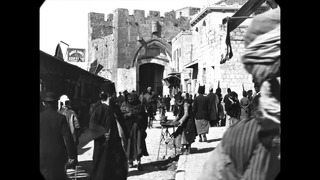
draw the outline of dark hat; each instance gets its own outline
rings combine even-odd
[[[52,92],[47,92],[42,96],[42,100],[45,101],[49,101],[47,102],[52,101],[58,100],[58,97],[56,93]]]
[[[203,86],[199,86],[198,91],[199,94],[204,94],[205,90],[205,85]]]
[[[233,91],[229,94],[233,97],[238,97],[238,94],[235,92]]]
[[[104,82],[100,87],[100,93],[102,94],[106,94],[113,95],[111,94],[115,93],[115,84],[110,82]]]

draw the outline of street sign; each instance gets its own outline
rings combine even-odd
[[[68,61],[71,62],[85,62],[85,49],[73,48],[69,48],[67,49],[68,57]]]

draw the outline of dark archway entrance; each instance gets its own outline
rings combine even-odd
[[[139,66],[139,86],[140,92],[146,92],[147,87],[151,87],[155,94],[160,95],[164,94],[163,93],[163,86],[162,82],[164,69],[164,66],[157,64],[151,63],[147,63]]]

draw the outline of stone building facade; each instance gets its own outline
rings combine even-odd
[[[149,15],[145,16],[145,11],[141,10],[134,10],[132,16],[127,9],[118,8],[114,10],[113,14],[108,14],[105,21],[104,14],[91,12],[88,16],[89,21],[88,26],[89,35],[88,40],[88,67],[95,69],[99,64],[103,67],[97,74],[114,82],[115,82],[117,91],[129,90],[127,91],[135,90],[137,91],[144,90],[150,85],[157,94],[161,94],[169,88],[165,87],[162,80],[170,73],[176,71],[172,65],[172,45],[171,40],[182,31],[190,29],[190,17],[186,16],[180,16],[176,19],[176,12],[174,11],[164,13],[164,17],[160,17],[160,11],[149,11]],[[189,7],[189,16],[195,13],[197,8],[193,8]]]
[[[202,85],[206,86],[205,92],[208,92],[210,87],[217,88],[219,82],[223,94],[227,94],[226,89],[229,88],[233,91],[237,92],[240,98],[242,95],[242,84],[246,90],[253,89],[253,85],[251,75],[246,72],[240,59],[242,53],[244,48],[243,36],[249,24],[251,19],[246,20],[238,27],[230,33],[232,52],[233,50],[233,56],[230,60],[223,64],[219,64],[226,51],[226,46],[225,42],[227,33],[226,28],[226,24],[222,24],[222,19],[228,16],[231,17],[241,6],[223,6],[220,5],[216,6],[208,7],[202,11],[203,17],[200,15],[192,21],[193,52],[192,60],[198,63],[198,69],[197,82],[194,89],[197,90],[197,86]]]
[[[192,60],[192,49],[193,45],[192,40],[192,34],[191,30],[187,30],[180,33],[175,37],[173,38],[172,43],[173,63],[173,67],[180,73],[181,81],[180,90],[182,91],[189,92],[193,91],[189,88],[191,88],[192,74],[192,69],[186,68],[184,68],[184,65],[190,63]]]
[[[191,49],[189,43],[185,44],[173,43],[173,49],[182,48],[180,51],[185,52],[191,55],[191,58],[187,58],[189,62],[182,63],[183,70],[180,71],[185,73],[187,69],[191,69],[191,73],[184,79],[188,79],[185,85],[182,85],[182,91],[183,91],[193,94],[197,93],[198,85],[205,85],[205,92],[208,93],[210,87],[216,89],[219,85],[222,90],[222,94],[227,94],[227,88],[229,88],[237,93],[240,99],[242,95],[243,86],[245,90],[254,89],[251,75],[246,72],[241,61],[241,56],[244,50],[244,45],[243,36],[248,26],[251,22],[251,18],[248,18],[235,29],[230,34],[233,57],[221,65],[220,61],[226,52],[226,25],[221,22],[226,17],[230,17],[247,1],[222,1],[204,8],[195,16],[191,20],[190,37],[192,38]],[[264,4],[251,17],[268,9]]]

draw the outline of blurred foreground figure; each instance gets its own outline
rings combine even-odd
[[[51,92],[47,92],[42,99],[45,105],[44,110],[40,114],[40,171],[43,176],[46,180],[63,180],[67,179],[65,165],[75,160],[77,156],[76,151],[76,147],[74,143],[72,134],[67,124],[66,116],[63,115],[57,112],[58,106],[58,97],[55,93]]]
[[[60,96],[58,107],[58,112],[66,116],[67,123],[73,137],[74,142],[76,151],[77,151],[77,147],[79,143],[79,139],[81,131],[80,132],[80,127],[77,115],[71,107],[71,102],[67,95],[64,95]],[[70,167],[74,169],[78,162],[77,157],[74,162],[75,163],[70,164]]]
[[[242,61],[246,70],[253,76],[254,81],[260,89],[260,96],[258,100],[258,107],[252,116],[237,123],[230,126],[225,132],[221,141],[208,158],[204,165],[203,170],[199,178],[201,180],[213,179],[218,180],[270,180],[275,179],[280,171],[280,76],[280,7],[255,16],[244,37],[246,49],[242,57]]]
[[[115,90],[114,83],[103,83],[100,90],[100,101],[93,105],[92,110],[90,121],[90,131],[94,140],[93,165],[91,175],[91,180],[111,180],[115,179],[120,180],[126,180],[128,172],[127,158],[125,152],[123,148],[121,139],[119,134],[121,130],[125,133],[127,139],[128,136],[127,131],[125,128],[123,117],[120,108],[117,104],[114,96],[115,94]]]

